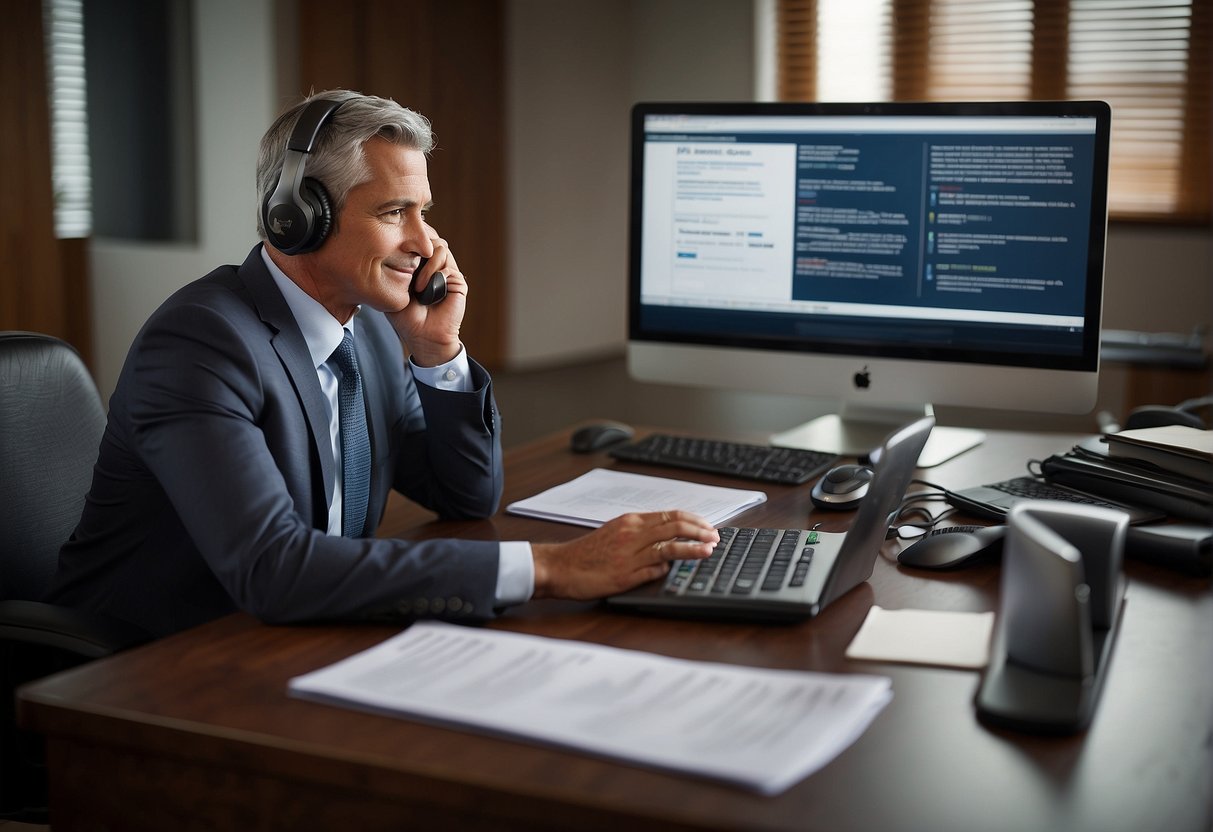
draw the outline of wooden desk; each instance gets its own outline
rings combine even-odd
[[[592,604],[542,602],[521,606],[490,626],[740,665],[888,674],[895,698],[865,734],[833,763],[775,798],[763,798],[732,787],[540,747],[287,698],[286,680],[371,646],[400,628],[376,625],[269,627],[240,614],[28,686],[21,695],[21,722],[48,735],[54,829],[386,829],[421,828],[553,830],[1036,830],[1209,830],[1213,820],[1213,600],[1209,583],[1131,562],[1123,625],[1101,701],[1088,733],[1066,738],[1028,737],[986,729],[974,719],[975,672],[848,661],[842,654],[870,606],[989,611],[996,606],[999,571],[994,565],[938,576],[900,570],[890,543],[871,579],[810,622],[788,626],[693,622],[629,616]],[[1067,448],[1074,437],[992,433],[984,446],[922,476],[959,487],[1018,474],[1026,458]],[[508,453],[506,504],[610,461],[605,455],[573,456],[562,434]],[[400,502],[382,532],[410,537],[454,535],[487,539],[565,539],[583,530],[503,515],[481,522],[439,523]],[[770,487],[770,502],[738,518],[741,524],[791,526],[821,521],[841,529],[853,514],[826,515],[811,508],[807,487]]]

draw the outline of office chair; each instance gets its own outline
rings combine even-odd
[[[17,729],[14,694],[18,685],[149,639],[140,629],[110,618],[40,602],[56,569],[59,549],[73,531],[82,511],[106,418],[97,389],[76,351],[64,341],[38,333],[0,331],[0,690],[0,820],[47,823],[46,783],[41,737]]]

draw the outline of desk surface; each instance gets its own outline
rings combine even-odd
[[[886,674],[893,679],[894,700],[859,740],[826,768],[772,799],[695,778],[655,772],[573,753],[287,698],[286,680],[373,645],[400,629],[381,625],[266,626],[239,614],[34,684],[21,693],[21,721],[47,735],[55,829],[66,830],[109,815],[118,828],[329,828],[396,829],[430,819],[449,828],[803,830],[1208,830],[1213,827],[1213,598],[1209,582],[1130,561],[1123,622],[1100,704],[1088,732],[1062,739],[1025,736],[985,728],[974,717],[975,672],[845,660],[843,652],[871,606],[984,611],[996,608],[999,570],[994,564],[948,574],[913,573],[897,567],[893,542],[878,559],[873,578],[809,622],[793,625],[753,625],[640,617],[608,610],[599,604],[536,602],[516,608],[489,626],[699,659],[765,667]],[[992,432],[983,446],[920,476],[955,488],[1020,474],[1024,460],[1067,448],[1076,437]],[[407,537],[558,540],[584,533],[582,529],[500,514],[488,521],[443,523],[395,498],[380,534]],[[563,433],[507,453],[506,503],[613,462],[604,454],[573,456]],[[733,520],[739,525],[845,527],[854,513],[826,514],[811,507],[807,487],[768,487],[769,502]],[[737,485],[736,479],[695,477],[707,482]]]

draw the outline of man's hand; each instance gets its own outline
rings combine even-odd
[[[423,367],[437,366],[454,358],[461,350],[460,329],[465,311],[468,286],[445,240],[441,238],[427,224],[426,228],[431,232],[432,255],[422,268],[418,268],[413,277],[413,288],[421,289],[434,273],[442,272],[446,280],[446,297],[441,301],[428,307],[420,304],[412,296],[406,307],[387,316],[411,354],[416,364]]]
[[[565,543],[532,545],[535,568],[535,598],[556,598],[586,600],[608,596],[660,578],[668,572],[670,561],[676,559],[699,559],[709,556],[719,539],[718,533],[705,519],[683,510],[653,513],[630,513],[614,519],[588,535]]]

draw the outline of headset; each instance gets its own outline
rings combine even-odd
[[[318,99],[309,103],[299,117],[288,141],[281,172],[273,190],[262,205],[262,220],[267,239],[277,249],[288,256],[318,250],[332,229],[333,217],[331,198],[320,181],[305,176],[306,157],[312,151],[320,131],[332,116],[345,102],[331,99]],[[435,272],[424,290],[417,291],[410,285],[410,294],[425,306],[440,302],[446,295],[446,281],[442,272]]]
[[[333,222],[331,199],[321,183],[305,176],[306,155],[311,153],[321,129],[345,101],[319,99],[310,102],[299,117],[288,141],[281,172],[273,191],[266,199],[262,207],[263,226],[269,242],[282,253],[292,255],[310,252],[320,247],[331,230]]]

